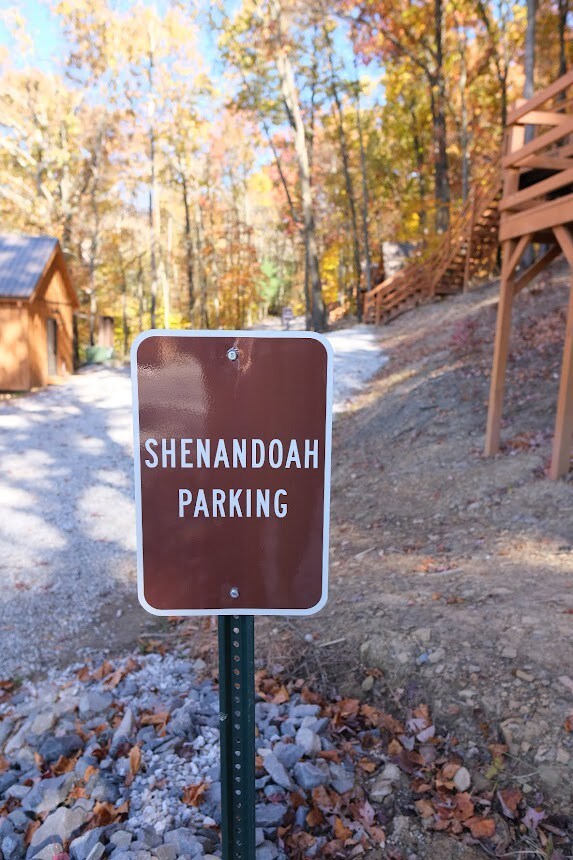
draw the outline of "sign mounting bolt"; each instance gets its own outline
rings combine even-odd
[[[228,350],[226,354],[228,359],[231,361],[235,361],[238,357],[238,350],[234,347],[233,347]]]
[[[234,599],[238,598],[239,596],[239,589],[236,587],[232,587],[230,591],[230,597]]]

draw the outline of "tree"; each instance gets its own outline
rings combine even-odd
[[[224,22],[221,44],[226,60],[240,71],[241,80],[238,100],[242,107],[254,113],[259,119],[278,122],[277,111],[280,104],[292,132],[298,170],[305,250],[305,258],[311,289],[311,319],[314,330],[322,331],[326,326],[326,312],[322,295],[312,184],[309,139],[293,62],[298,50],[292,25],[299,13],[296,3],[286,4],[279,0],[269,0],[261,4],[245,0],[237,14]]]

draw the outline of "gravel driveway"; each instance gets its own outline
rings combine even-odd
[[[6,401],[0,407],[0,678],[33,674],[51,665],[67,665],[94,650],[116,649],[125,643],[132,644],[144,627],[154,628],[166,622],[152,618],[139,608],[135,594],[136,571],[132,465],[130,377],[127,371],[101,368],[79,373],[65,384]],[[359,326],[334,333],[335,361],[335,411],[339,411],[385,360],[373,331]]]

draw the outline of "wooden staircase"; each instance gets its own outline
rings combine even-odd
[[[502,181],[501,160],[490,166],[479,182],[474,184],[470,197],[436,247],[416,258],[394,275],[388,278],[364,295],[363,322],[381,324],[418,305],[439,296],[447,296],[466,289],[473,280],[491,277],[497,265],[499,218],[498,204],[501,194]]]

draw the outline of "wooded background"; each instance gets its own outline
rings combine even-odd
[[[97,314],[115,316],[117,352],[124,355],[138,332],[149,327],[243,328],[288,304],[317,330],[324,328],[328,306],[356,312],[358,292],[382,280],[381,242],[398,239],[431,246],[466,199],[487,165],[498,159],[508,103],[563,74],[571,59],[568,0],[516,2],[477,0],[330,0],[269,0],[236,2],[129,4],[107,0],[63,0],[52,5],[66,50],[47,69],[36,62],[37,48],[29,25],[16,6],[0,13],[10,36],[0,47],[0,229],[57,235],[67,253],[84,315],[83,341],[94,341]]]

